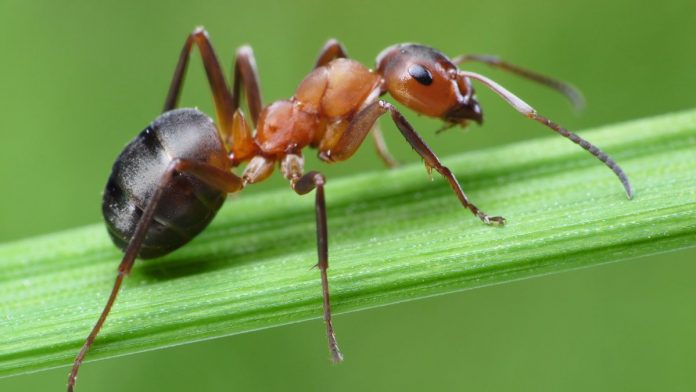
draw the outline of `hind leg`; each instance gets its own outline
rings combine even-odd
[[[74,361],[72,370],[69,377],[67,391],[72,392],[77,378],[77,374],[87,352],[93,343],[105,321],[116,299],[125,276],[129,274],[139,251],[163,193],[175,173],[185,172],[191,174],[210,185],[226,192],[237,192],[244,187],[242,180],[231,172],[227,172],[201,162],[179,159],[175,159],[170,163],[162,177],[156,190],[151,197],[147,204],[131,238],[122,260],[118,268],[117,276],[109,298],[97,322],[94,326]]]

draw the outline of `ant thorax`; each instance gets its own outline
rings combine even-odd
[[[381,77],[356,61],[340,58],[315,69],[302,81],[291,99],[275,102],[265,108],[260,114],[255,139],[261,151],[268,155],[279,156],[287,153],[291,150],[298,151],[307,146],[317,147],[321,150],[331,148],[342,136],[351,120],[368,99],[374,101],[378,96],[378,88],[381,81]]]

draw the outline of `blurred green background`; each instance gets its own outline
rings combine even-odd
[[[100,195],[112,163],[122,146],[159,113],[180,48],[190,30],[204,24],[228,71],[236,47],[249,42],[255,49],[265,101],[288,97],[312,65],[320,46],[330,37],[341,39],[352,56],[371,66],[379,50],[396,42],[426,42],[448,53],[495,53],[510,61],[572,82],[584,92],[589,106],[578,116],[559,95],[499,71],[472,64],[471,69],[487,74],[528,100],[542,113],[574,130],[696,107],[696,4],[692,1],[488,1],[216,2],[71,1],[67,2],[0,0],[0,222],[0,243],[100,221]],[[442,390],[586,391],[590,390],[687,391],[696,389],[696,361],[694,258],[694,249],[335,317],[338,336],[348,360],[340,366],[329,365],[320,320],[89,364],[83,366],[77,388],[84,391],[285,390],[311,391]],[[519,116],[492,94],[478,88],[487,124],[464,131],[454,129],[436,136],[439,122],[406,114],[441,156],[550,134],[542,127]],[[69,369],[65,368],[0,380],[0,391],[63,390]],[[182,103],[213,114],[211,100],[197,53],[193,56]],[[308,165],[334,178],[365,170],[384,170],[368,144],[350,162],[328,167],[310,158]],[[382,123],[391,150],[403,162],[418,161],[390,123]],[[286,184],[278,179],[246,190],[241,198]]]

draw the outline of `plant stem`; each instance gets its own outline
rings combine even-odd
[[[488,214],[503,215],[509,222],[502,228],[486,226],[460,206],[447,184],[440,177],[430,183],[421,164],[390,171],[380,171],[329,182],[326,189],[329,221],[332,306],[335,313],[351,311],[687,247],[696,245],[696,110],[627,123],[581,133],[616,159],[625,168],[637,194],[630,202],[613,174],[588,154],[562,138],[552,137],[444,158],[472,200]],[[243,194],[229,201],[209,228],[189,245],[161,259],[137,263],[86,361],[106,358],[322,317],[319,271],[311,268],[316,262],[313,195],[298,198],[288,189],[247,197]],[[0,377],[70,364],[104,305],[112,284],[121,255],[109,240],[102,224],[7,244],[0,246]],[[335,322],[340,342],[340,316]]]

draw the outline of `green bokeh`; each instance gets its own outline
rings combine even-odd
[[[0,0],[0,181],[0,238],[2,242],[99,221],[100,194],[114,158],[125,143],[158,114],[176,59],[187,33],[198,25],[206,25],[224,65],[230,65],[236,47],[247,42],[255,48],[266,103],[289,96],[311,66],[320,46],[330,36],[342,40],[351,56],[371,65],[376,54],[387,45],[408,40],[430,44],[449,54],[490,53],[575,83],[584,92],[589,107],[577,116],[558,95],[504,73],[472,65],[471,69],[488,74],[531,102],[539,111],[573,130],[696,107],[696,3],[689,1],[644,2],[616,1],[391,2],[206,2],[64,2]],[[691,250],[350,314],[336,317],[336,328],[348,361],[339,367],[328,364],[321,321],[311,322],[85,365],[77,387],[94,391],[153,390],[416,390],[530,390],[543,391],[632,390],[694,390],[696,361],[694,260],[696,252]],[[486,115],[486,126],[435,134],[439,122],[406,114],[440,156],[550,134],[536,123],[526,121],[489,92],[478,90]],[[0,380],[0,391],[63,390],[68,369],[62,369]],[[322,169],[330,179],[363,170],[383,170],[369,145],[346,163],[329,167],[309,158],[308,167]],[[198,58],[193,59],[182,103],[213,113],[211,100]],[[386,120],[382,124],[391,149],[401,161],[418,160]],[[277,178],[245,191],[241,198],[285,184]]]

